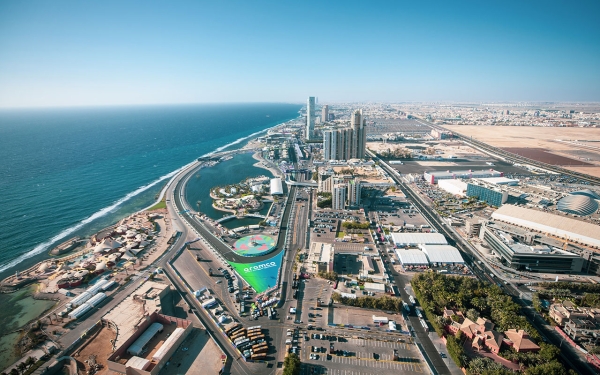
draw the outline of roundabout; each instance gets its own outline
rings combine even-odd
[[[237,255],[247,257],[256,257],[265,255],[272,252],[276,249],[276,240],[269,236],[261,234],[245,236],[236,241],[233,245],[233,249]]]

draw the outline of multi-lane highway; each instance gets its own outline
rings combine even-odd
[[[447,239],[449,244],[458,248],[464,256],[474,273],[481,279],[495,283],[497,282],[489,275],[495,275],[493,276],[501,281],[502,275],[494,268],[489,266],[486,260],[463,238],[450,228],[433,212],[432,208],[423,202],[423,199],[401,180],[397,171],[392,168],[380,159],[373,155],[374,159],[376,159],[380,162],[380,166],[389,174],[409,200],[414,203],[421,213],[439,233],[444,234]],[[561,356],[565,362],[575,369],[584,374],[592,370],[586,362],[581,360],[581,356],[576,352],[574,348],[568,345],[561,345],[562,338],[553,330],[548,328],[543,320],[530,308],[532,307],[520,298],[520,291],[515,288],[512,284],[496,283],[507,293],[513,295],[522,306],[525,313],[530,321],[545,339],[562,348]],[[420,328],[419,324],[412,324],[416,331]],[[478,259],[477,266],[474,262]],[[397,276],[396,281],[401,281]]]

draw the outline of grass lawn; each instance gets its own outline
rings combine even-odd
[[[345,232],[341,231],[337,233],[336,237],[339,238],[343,238],[345,236]]]
[[[166,203],[165,199],[163,199],[147,210],[149,210],[149,211],[161,209],[166,208]]]

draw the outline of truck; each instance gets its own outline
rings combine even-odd
[[[378,317],[374,315],[372,317],[374,323],[377,324],[387,324],[388,322],[388,318],[386,317]]]

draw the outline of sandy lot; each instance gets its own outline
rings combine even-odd
[[[592,141],[600,141],[600,128],[568,128],[546,127],[521,127],[499,126],[471,126],[452,125],[444,127],[449,130],[467,136],[471,136],[476,139],[500,148],[536,148],[543,149],[554,154],[577,160],[583,161],[590,164],[589,166],[570,167],[566,165],[567,169],[600,177],[600,147],[597,147],[598,143]]]

